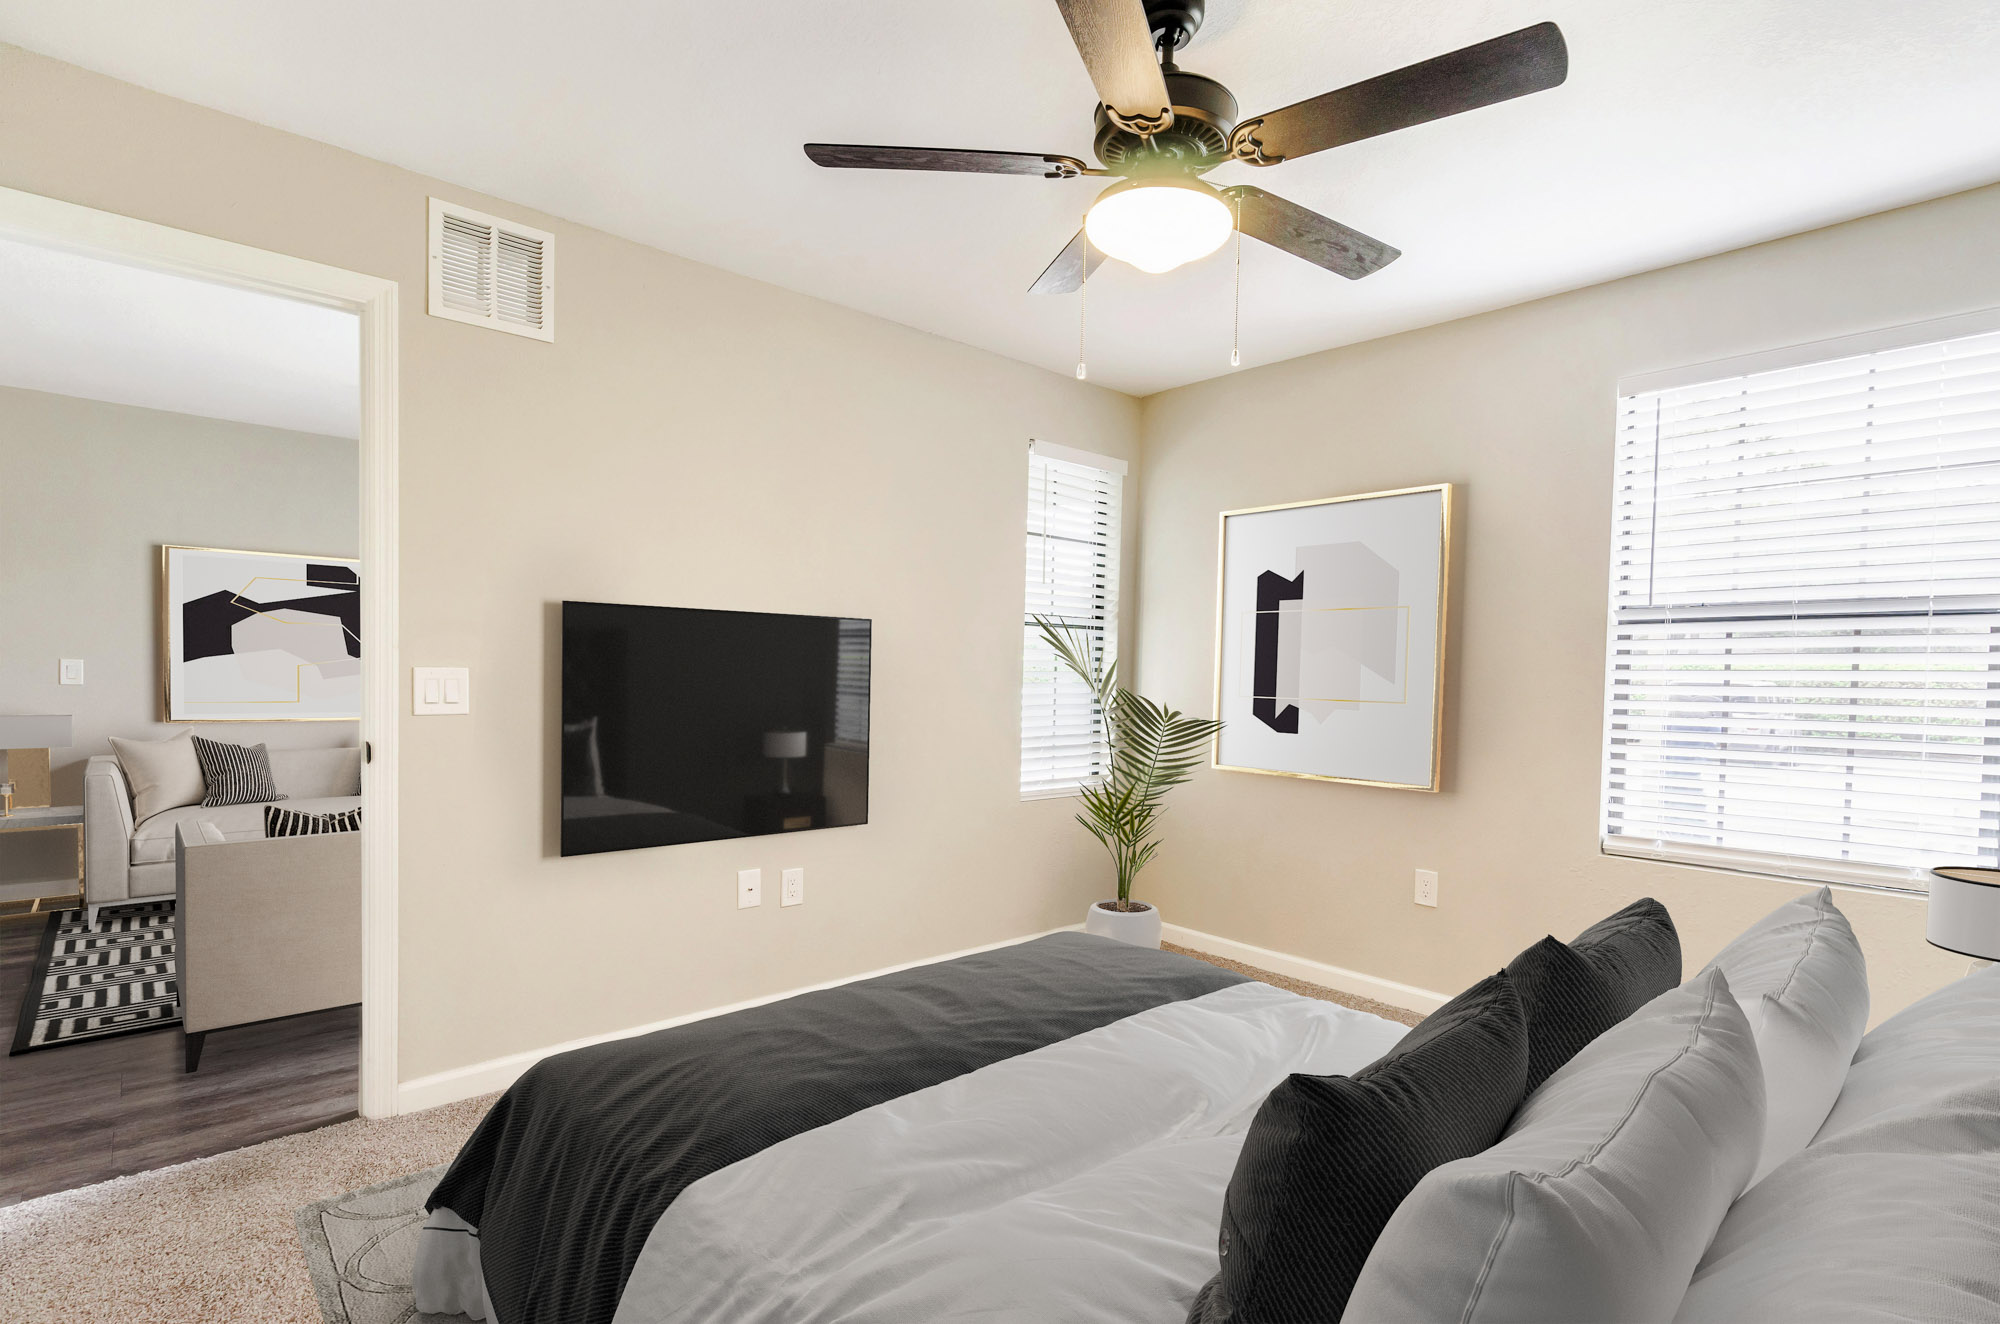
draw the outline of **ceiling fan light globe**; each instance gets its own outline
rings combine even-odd
[[[1085,229],[1089,240],[1103,253],[1151,274],[1161,274],[1219,250],[1234,228],[1233,213],[1218,191],[1197,180],[1166,181],[1133,181],[1116,185],[1101,195],[1086,216]]]

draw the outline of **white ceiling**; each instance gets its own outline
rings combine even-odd
[[[0,238],[0,385],[339,437],[358,438],[359,412],[358,320],[351,313]]]
[[[584,0],[559,6],[522,0],[348,0],[338,5],[229,0],[0,0],[0,38],[114,76],[1061,372],[1076,359],[1077,299],[1024,293],[1104,181],[820,170],[800,154],[806,140],[1059,152],[1088,158],[1093,92],[1050,0],[882,0],[833,6],[793,0]],[[1210,21],[1180,63],[1229,84],[1249,115],[1546,18],[1560,22],[1571,48],[1571,79],[1557,90],[1263,170],[1230,164],[1211,180],[1252,180],[1404,249],[1400,262],[1354,284],[1253,243],[1245,244],[1242,320],[1246,364],[1268,362],[1513,303],[2000,179],[2000,4],[1987,0],[1210,0]],[[1156,278],[1110,263],[1091,284],[1088,357],[1093,381],[1138,394],[1228,372],[1232,275],[1229,246],[1213,258]]]

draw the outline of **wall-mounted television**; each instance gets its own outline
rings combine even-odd
[[[863,824],[868,818],[872,622],[861,619],[570,601],[562,603],[561,854],[565,856]]]

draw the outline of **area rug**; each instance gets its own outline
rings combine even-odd
[[[424,1203],[448,1165],[430,1168],[299,1208],[295,1217],[311,1280],[326,1324],[399,1324],[460,1319],[464,1317],[419,1314],[413,1305],[411,1280],[417,1242],[425,1216]]]
[[[85,909],[68,909],[50,914],[20,1009],[10,1055],[178,1024],[181,1020],[176,963],[175,901],[165,900],[100,910],[96,926],[87,925]]]

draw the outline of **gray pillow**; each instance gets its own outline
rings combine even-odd
[[[1925,1109],[1948,1094],[2000,1087],[2000,965],[1958,980],[1903,1010],[1863,1036],[1836,1101],[1809,1148],[1817,1147],[1891,1112]]]
[[[207,788],[194,748],[192,732],[183,732],[160,742],[112,738],[108,740],[131,791],[135,825],[165,810],[202,803]]]
[[[1654,1000],[1585,1047],[1524,1104],[1502,1140],[1486,1152],[1436,1168],[1404,1200],[1377,1241],[1349,1300],[1346,1319],[1458,1321],[1462,1324],[1554,1324],[1558,1321],[1662,1321],[1671,1319],[1706,1247],[1755,1166],[1763,1132],[1763,1078],[1750,1028],[1720,972],[1712,970]]]
[[[1825,888],[1782,904],[1725,947],[1707,967],[1722,970],[1756,1037],[1765,1080],[1767,1107],[1762,1153],[1752,1181],[1757,1181],[1813,1139],[1839,1094],[1869,1019],[1869,993],[1864,956],[1848,922],[1834,904],[1831,890]]]
[[[207,793],[200,803],[205,807],[218,807],[237,804],[270,802],[289,798],[277,790],[265,745],[246,746],[213,741],[193,736],[194,751],[207,784]]]

